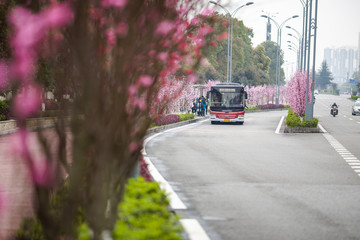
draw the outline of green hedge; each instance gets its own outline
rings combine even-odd
[[[10,111],[9,108],[9,102],[5,100],[0,100],[0,121],[3,121],[8,120],[8,116]]]
[[[185,113],[183,114],[178,114],[180,118],[180,121],[184,121],[193,119],[195,118],[195,114],[191,113]]]
[[[288,115],[286,118],[286,123],[287,127],[300,128],[316,128],[318,124],[318,119],[316,118],[311,119],[313,120],[306,120],[303,118],[301,118],[290,109],[289,108]]]
[[[125,240],[181,240],[182,236],[183,230],[178,221],[178,216],[171,212],[169,208],[169,200],[165,192],[161,190],[157,182],[147,182],[144,178],[140,177],[136,179],[130,179],[125,191],[123,200],[118,207],[118,219],[115,224],[113,231],[113,240]],[[21,228],[17,230],[13,239],[20,240],[45,240],[42,227],[37,218],[27,218],[23,220]],[[66,183],[53,197],[51,203],[53,209],[51,214],[58,216],[62,213],[57,210],[64,203],[67,193],[68,187]],[[93,234],[87,223],[83,222],[77,228],[77,240],[91,240]],[[79,220],[84,218],[79,210]]]
[[[181,240],[182,229],[178,222],[178,217],[169,211],[169,201],[164,191],[160,189],[157,182],[146,182],[142,177],[137,179],[131,179],[126,188],[123,202],[119,204],[118,212],[119,218],[115,225],[113,239],[116,240],[124,239],[129,240]]]
[[[351,100],[357,101],[355,100],[360,99],[360,95],[352,95],[351,98]]]

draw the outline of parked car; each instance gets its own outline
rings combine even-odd
[[[319,93],[318,90],[315,90],[314,93],[316,95],[320,94]]]
[[[352,115],[360,115],[360,102],[358,99],[354,104],[352,108]]]

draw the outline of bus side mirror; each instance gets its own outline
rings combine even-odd
[[[245,98],[246,99],[248,99],[248,95],[246,91],[244,92]]]

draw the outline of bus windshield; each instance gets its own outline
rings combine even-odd
[[[227,88],[219,89],[213,88],[211,92],[211,99],[210,97],[211,106],[217,107],[232,108],[239,108],[243,107],[243,98],[241,93],[235,90],[238,90],[234,88]]]

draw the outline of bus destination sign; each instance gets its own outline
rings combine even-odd
[[[236,91],[236,89],[234,88],[221,88],[220,87],[219,92],[224,93],[235,93]]]

